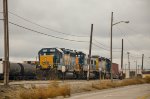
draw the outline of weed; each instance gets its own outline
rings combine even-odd
[[[59,86],[58,83],[52,82],[54,83],[52,83],[46,88],[42,88],[38,87],[40,88],[29,89],[28,91],[26,90],[22,90],[20,93],[20,98],[23,99],[42,99],[53,98],[57,96],[65,96],[63,97],[68,96],[70,96],[70,86],[69,85],[65,85]]]
[[[146,83],[150,83],[150,77],[148,76],[144,78],[144,79]]]
[[[112,88],[124,86],[133,85],[139,84],[150,83],[150,77],[147,77],[143,79],[138,78],[130,79],[121,80],[123,81],[119,82],[121,81],[115,82],[102,82],[98,84],[92,84],[92,88],[98,89],[98,90]]]

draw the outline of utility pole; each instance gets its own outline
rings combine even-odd
[[[110,53],[111,65],[111,82],[113,82],[113,78],[112,69],[112,38],[113,26],[113,11],[111,14],[111,33],[110,37],[111,35],[110,40]]]
[[[128,56],[128,63],[129,75],[129,79],[130,77],[130,66],[129,55],[131,53],[127,52]]]
[[[4,68],[4,85],[7,86],[8,86],[9,80],[9,70],[10,66],[9,61],[9,33],[8,29],[9,31],[8,26],[8,4],[7,0],[3,0],[3,10],[4,24],[4,60],[3,64]]]
[[[121,58],[121,79],[123,76],[123,38],[122,40],[122,45]]]
[[[121,70],[123,70],[123,38],[122,40],[122,46],[121,59]]]
[[[144,58],[144,54],[142,54],[142,65],[141,69],[143,72],[143,66]]]
[[[137,60],[135,61],[136,63],[136,78],[137,76]]]
[[[127,63],[126,65],[125,63],[125,77],[127,75],[126,70]]]
[[[113,78],[112,69],[112,38],[113,26],[123,22],[124,23],[129,23],[129,21],[121,21],[114,23],[113,22],[113,11],[111,14],[111,29],[110,42],[110,52],[111,66],[111,82],[113,82]]]
[[[139,73],[139,64],[138,66],[138,75]]]
[[[90,41],[89,52],[88,61],[89,59],[88,67],[87,80],[89,81],[90,72],[91,60],[91,54],[92,42],[93,29],[93,24],[91,24],[91,30]]]

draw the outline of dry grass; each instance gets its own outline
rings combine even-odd
[[[147,77],[143,79],[138,78],[132,79],[126,79],[120,82],[119,81],[115,82],[101,82],[98,84],[92,84],[92,88],[98,89],[98,90],[112,88],[124,86],[133,85],[139,84],[150,83],[150,77]]]
[[[42,99],[53,98],[57,96],[65,96],[63,97],[68,96],[70,96],[70,86],[69,85],[65,85],[59,86],[57,82],[54,82],[51,84],[46,88],[41,88],[29,89],[28,91],[26,90],[21,91],[20,94],[20,98],[23,99]]]
[[[3,80],[0,80],[0,83],[3,83]]]
[[[116,83],[107,82],[107,83],[102,82],[98,84],[92,84],[92,87],[99,90],[103,89],[114,88],[116,87]]]
[[[148,77],[144,78],[144,79],[146,83],[150,83],[150,77],[146,76]]]
[[[48,87],[43,88],[43,87],[36,88],[34,85],[33,88],[27,90],[26,88],[26,90],[22,90],[20,93],[20,98],[23,99],[42,99],[53,98],[59,96],[70,96],[71,93],[71,89],[69,85],[65,84],[60,86],[58,82],[54,81],[55,82],[50,83]],[[79,87],[78,90],[83,90],[84,92],[87,91],[91,91],[95,89],[96,90],[100,90],[104,89],[113,88],[124,86],[139,84],[150,83],[150,77],[147,77],[143,79],[138,78],[132,79],[127,79],[120,81],[114,81],[113,83],[110,81],[101,82],[97,83],[91,83],[90,85],[86,86],[87,85],[83,86],[77,86]],[[75,86],[72,90],[75,90],[75,88],[78,89]],[[76,91],[79,92],[81,91]]]

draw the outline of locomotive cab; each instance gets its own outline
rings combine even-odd
[[[83,70],[83,66],[85,62],[85,54],[83,52],[79,51],[80,52],[76,52],[76,65],[77,69],[76,67],[77,71],[81,71],[82,68]]]
[[[69,49],[63,49],[63,54],[64,52],[63,59],[63,64],[66,68],[66,70],[72,72],[74,69],[75,63],[75,59],[76,55],[74,51]]]
[[[61,49],[55,48],[44,48],[40,50],[38,54],[39,56],[40,68],[42,69],[46,69],[57,68],[59,64],[60,65],[62,62],[62,57],[63,51],[62,53]]]

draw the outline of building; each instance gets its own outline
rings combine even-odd
[[[144,70],[142,73],[142,78],[150,77],[150,70]]]
[[[123,69],[123,72],[125,76],[125,78],[132,78],[136,77],[140,75],[142,75],[142,70],[140,69],[130,69],[130,73],[129,74],[129,69]]]

